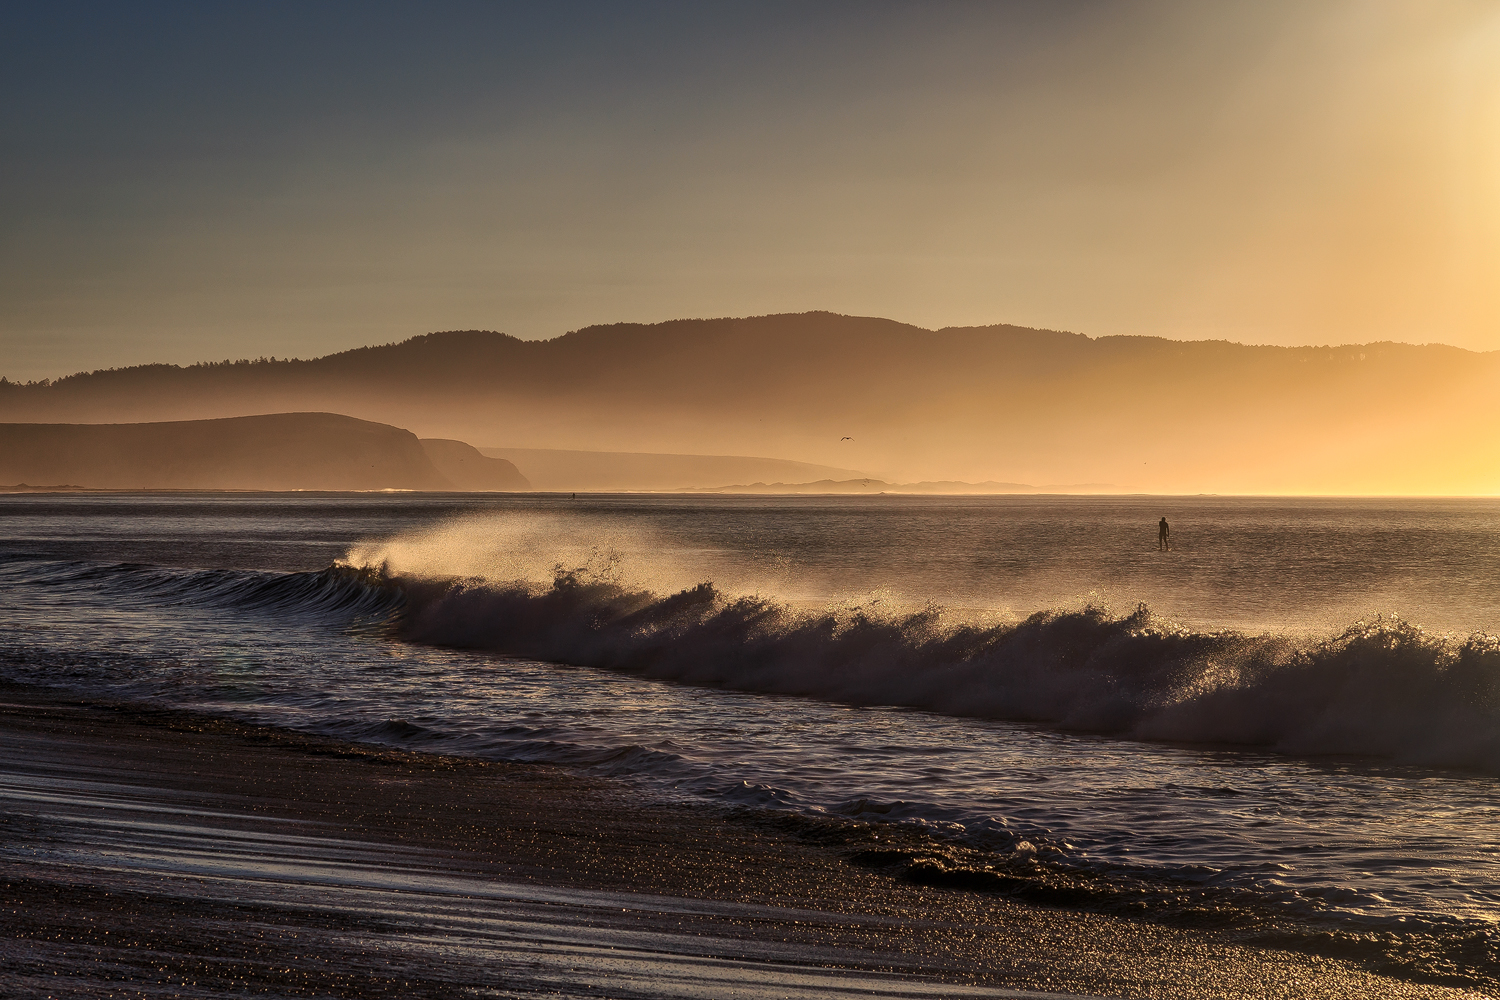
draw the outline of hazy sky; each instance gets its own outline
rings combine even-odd
[[[1099,334],[1132,333],[1292,344],[1392,339],[1500,349],[1500,3],[1361,2],[851,4],[69,3],[0,4],[0,374],[27,379],[130,363],[267,355],[311,356],[441,329],[488,328],[539,339],[592,323],[827,309],[935,326],[1008,322]]]

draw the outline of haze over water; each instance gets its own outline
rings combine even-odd
[[[1494,983],[1488,950],[1500,912],[1500,862],[1490,834],[1500,807],[1500,721],[1493,685],[1495,659],[1494,610],[1484,599],[1500,506],[1491,501],[1076,498],[841,498],[114,495],[0,499],[9,531],[0,560],[3,676],[426,750],[562,763],[624,778],[637,796],[797,811],[816,822],[889,822],[905,857],[1093,908],[1134,907],[1292,936],[1333,931],[1397,968],[1452,969]],[[1373,617],[1381,611],[1454,635],[1448,641]],[[1155,521],[1171,519],[1174,551],[1156,552]]]
[[[808,602],[880,600],[1019,615],[1091,602],[1126,612],[1145,601],[1153,610],[1192,628],[1284,633],[1338,629],[1358,618],[1392,613],[1436,632],[1500,631],[1500,612],[1487,583],[1489,568],[1500,562],[1500,500],[1412,500],[1381,498],[891,497],[877,499],[727,497],[696,499],[585,498],[556,509],[552,500],[520,501],[526,512],[482,516],[391,542],[355,548],[354,559],[406,572],[545,578],[556,560],[571,557],[580,566],[613,553],[619,579],[667,593],[707,580],[729,590]],[[1169,518],[1171,553],[1156,551],[1157,518]]]

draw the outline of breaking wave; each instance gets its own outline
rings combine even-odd
[[[1072,729],[1149,740],[1253,746],[1289,753],[1374,755],[1411,763],[1474,768],[1500,774],[1500,638],[1480,633],[1458,640],[1389,616],[1362,620],[1323,638],[1191,630],[1141,607],[1121,615],[1099,605],[1039,612],[1019,621],[959,614],[934,605],[904,607],[881,597],[811,609],[771,597],[730,594],[707,582],[663,595],[589,568],[558,569],[549,583],[401,576],[376,567],[341,565],[317,572],[189,571],[136,564],[32,563],[25,572],[55,585],[93,587],[166,604],[210,605],[298,622],[368,630],[419,644],[491,651],[538,660],[628,672],[659,680],[865,705],[903,706],[956,716],[1042,722]]]
[[[406,597],[399,633],[406,640],[628,672],[689,684],[854,703],[905,706],[951,715],[1046,722],[1069,728],[1154,740],[1252,745],[1293,753],[1380,755],[1408,762],[1500,770],[1500,638],[1477,634],[1461,641],[1436,635],[1394,617],[1360,621],[1323,640],[1187,630],[1142,607],[1121,616],[1097,606],[1039,612],[1018,622],[965,619],[933,606],[902,610],[878,600],[811,610],[764,597],[727,595],[708,582],[664,596],[575,570],[558,570],[550,585],[480,581],[385,578]]]

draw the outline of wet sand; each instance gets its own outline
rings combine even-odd
[[[909,997],[1055,995],[1143,997],[1470,997],[1482,994],[1389,978],[1346,961],[1256,946],[1228,931],[1183,929],[1118,917],[1023,905],[992,894],[921,886],[860,865],[880,831],[854,825],[836,835],[775,815],[635,803],[627,787],[549,767],[496,763],[377,749],[181,713],[74,702],[50,692],[0,686],[0,975],[7,996],[219,996],[229,993],[293,996]]]

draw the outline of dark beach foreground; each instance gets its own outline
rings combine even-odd
[[[1020,904],[993,894],[925,886],[861,864],[889,844],[890,833],[853,823],[834,834],[781,815],[633,803],[628,788],[552,768],[390,751],[176,712],[79,702],[28,687],[0,689],[0,977],[6,996],[592,996],[621,997],[1004,996],[1045,994],[1139,997],[1456,997],[1482,994],[1388,977],[1345,960],[1263,947],[1225,931],[1184,928]]]

